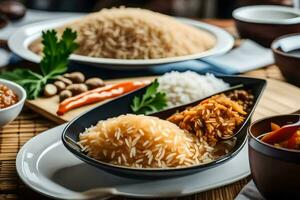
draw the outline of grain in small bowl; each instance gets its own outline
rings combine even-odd
[[[26,92],[22,87],[15,83],[11,81],[0,79],[0,127],[1,127],[7,124],[12,121],[18,116],[22,109],[26,98]]]
[[[276,126],[280,127],[288,124],[295,123],[299,120],[300,114],[291,114],[289,115],[281,115],[263,118],[251,124],[248,129],[249,153],[250,165],[252,176],[256,186],[263,196],[268,199],[299,199],[300,197],[299,189],[300,171],[300,149],[290,149],[285,147],[284,141],[272,144],[262,141],[263,136],[271,131]]]

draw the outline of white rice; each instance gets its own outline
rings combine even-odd
[[[184,104],[189,103],[194,101],[214,94],[220,92],[229,88],[229,84],[224,82],[222,79],[217,78],[212,74],[199,75],[198,73],[190,71],[182,72],[182,73],[175,71],[167,73],[162,76],[158,78],[159,86],[159,90],[165,92],[167,96],[168,102],[168,107],[171,107]]]
[[[78,143],[87,154],[89,156],[108,163],[136,168],[160,168],[183,167],[210,162],[216,158],[214,154],[214,148],[210,146],[207,142],[194,135],[184,131],[171,122],[154,117],[149,116],[128,114],[112,118],[103,121],[99,121],[97,125],[87,129],[79,135],[80,141]]]

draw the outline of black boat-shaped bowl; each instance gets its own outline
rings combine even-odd
[[[142,88],[101,105],[86,112],[69,122],[63,131],[62,138],[63,143],[67,149],[80,159],[85,162],[98,168],[117,175],[134,178],[142,178],[153,179],[180,176],[194,173],[214,167],[215,167],[233,158],[243,147],[247,138],[247,128],[250,122],[250,119],[266,85],[266,81],[262,79],[251,78],[238,76],[217,76],[232,86],[242,84],[244,89],[250,89],[255,97],[251,109],[242,125],[238,129],[235,136],[236,140],[235,144],[231,151],[225,155],[211,162],[182,168],[157,168],[153,169],[149,168],[133,168],[114,165],[94,159],[85,154],[77,144],[80,133],[84,132],[85,129],[97,124],[98,120],[104,120],[113,117],[128,113],[132,113],[130,106],[135,95],[141,95],[145,92],[146,88]],[[179,111],[189,106],[194,105],[204,99],[200,99],[195,102],[174,108],[173,108],[153,114],[154,115],[164,119],[179,110]]]

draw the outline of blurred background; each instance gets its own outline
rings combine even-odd
[[[100,10],[101,8],[105,8],[116,7],[122,5],[130,7],[140,7],[149,9],[163,13],[171,15],[178,16],[204,18],[230,18],[233,9],[241,6],[257,4],[266,4],[285,5],[289,6],[292,5],[292,0],[24,0],[20,2],[23,2],[27,8],[51,11],[61,11],[84,12],[88,12]]]

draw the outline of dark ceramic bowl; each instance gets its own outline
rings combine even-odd
[[[265,198],[270,199],[300,199],[299,185],[300,175],[300,151],[281,148],[277,148],[271,145],[264,143],[257,138],[261,135],[270,131],[270,123],[272,122],[281,126],[290,123],[294,123],[298,121],[300,116],[299,114],[282,115],[264,118],[253,123],[248,129],[249,145],[249,152],[250,166],[253,179],[258,189]]]
[[[271,46],[276,65],[278,66],[283,75],[287,80],[287,81],[300,87],[300,49],[289,52],[286,52],[282,51],[281,47],[281,43],[285,43],[283,42],[288,41],[291,39],[300,45],[300,35],[299,33],[297,34],[291,34],[283,36],[277,39],[273,42]]]
[[[253,40],[262,45],[269,48],[273,40],[283,35],[300,32],[300,12],[298,12],[294,9],[289,7],[279,6],[275,6],[257,5],[255,6],[248,6],[239,8],[233,11],[233,17],[235,20],[236,27],[238,31],[241,38],[247,38]]]
[[[118,116],[122,114],[131,113],[130,105],[134,97],[134,96],[144,94],[145,88],[140,89],[92,109],[68,123],[62,134],[62,139],[63,143],[67,149],[80,159],[89,164],[106,171],[120,176],[151,179],[181,176],[194,173],[214,167],[215,167],[227,161],[236,155],[243,147],[247,138],[247,124],[249,126],[250,118],[260,98],[266,84],[266,81],[261,79],[250,78],[234,76],[218,76],[231,85],[244,84],[245,89],[251,89],[254,96],[254,104],[252,105],[251,112],[249,112],[245,121],[241,127],[240,127],[236,136],[236,142],[231,152],[209,163],[182,168],[157,169],[140,169],[114,165],[97,160],[90,157],[83,153],[77,143],[79,139],[79,134],[89,127],[96,124],[100,120],[104,120],[109,118]],[[178,110],[196,103],[195,102],[182,107],[174,108],[154,114],[153,115],[158,116],[163,119],[164,119],[174,113]]]

